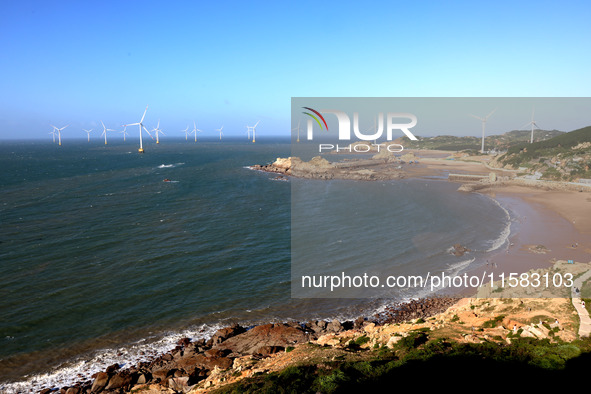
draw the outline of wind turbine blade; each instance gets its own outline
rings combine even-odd
[[[142,123],[145,117],[148,107],[148,105],[147,105],[143,115],[139,123]]]
[[[484,119],[480,117],[470,114],[470,116],[471,116],[479,120],[484,121]]]
[[[525,128],[527,126],[531,125],[532,123],[531,121],[522,126],[519,130],[521,130]]]
[[[534,122],[531,123],[537,128],[540,129],[540,127]]]
[[[485,120],[489,118],[497,109],[495,109],[489,113],[486,117]]]
[[[253,127],[254,129],[260,122],[260,120],[258,121],[257,122]]]
[[[146,134],[147,132],[149,136],[153,139],[152,134],[150,134],[150,133],[146,128],[146,127],[142,125],[141,127],[146,131]]]

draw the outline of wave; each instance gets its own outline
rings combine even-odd
[[[511,231],[511,216],[508,210],[501,205],[496,199],[492,198],[490,199],[504,212],[506,219],[506,223],[505,227],[501,232],[500,236],[497,239],[490,241],[491,245],[485,252],[490,252],[498,249],[506,243],[510,235]]]
[[[156,340],[142,339],[132,344],[115,348],[108,348],[95,351],[91,356],[82,356],[58,366],[49,372],[37,374],[29,377],[23,381],[0,384],[0,392],[8,394],[14,394],[26,392],[37,392],[44,388],[72,386],[78,382],[82,382],[92,380],[92,375],[103,370],[112,365],[117,364],[122,368],[126,368],[135,365],[140,362],[148,362],[175,348],[180,339],[185,338],[199,339],[203,338],[207,340],[218,330],[226,325],[220,323],[213,325],[203,325],[190,329],[174,332],[168,332]]]
[[[156,167],[161,169],[164,168],[173,168],[185,164],[183,163],[177,163],[173,164],[162,164]]]

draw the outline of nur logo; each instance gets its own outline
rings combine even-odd
[[[359,129],[359,116],[358,112],[353,112],[353,133],[356,138],[363,141],[374,141],[381,138],[385,130],[387,141],[395,140],[393,130],[401,130],[410,140],[418,140],[409,130],[417,124],[417,119],[414,114],[406,113],[398,113],[388,112],[386,116],[381,112],[377,115],[377,124],[373,133],[369,134],[362,133]],[[352,139],[351,126],[351,121],[348,115],[343,111],[328,109],[316,110],[309,107],[301,107],[306,110],[308,110],[302,113],[310,117],[307,123],[307,140],[313,140],[313,120],[315,120],[321,130],[328,129],[328,124],[322,114],[332,114],[336,116],[338,124],[338,139],[348,141]],[[407,122],[401,122],[398,120],[407,120]]]

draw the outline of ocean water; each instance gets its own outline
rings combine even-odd
[[[148,145],[144,155],[137,154],[135,144],[66,141],[61,147],[44,141],[0,142],[0,390],[12,392],[71,384],[116,362],[128,366],[171,348],[180,337],[204,338],[229,323],[253,324],[294,319],[348,318],[372,312],[383,305],[384,300],[291,298],[291,182],[274,181],[275,175],[249,170],[250,165],[268,163],[291,154],[288,140],[258,140],[256,145],[242,140],[188,142],[183,139]],[[301,224],[302,213],[326,208],[341,215],[315,216],[316,221],[303,220],[308,225],[326,227],[326,239],[316,240],[323,245],[342,245],[342,240],[355,240],[349,260],[338,257],[339,265],[352,268],[363,262],[362,248],[366,240],[387,242],[386,254],[376,256],[399,274],[428,270],[457,272],[484,261],[485,255],[506,243],[509,221],[506,211],[490,198],[475,194],[456,193],[457,186],[445,181],[420,179],[388,182],[302,181],[296,221]],[[356,220],[368,220],[369,231],[361,233],[349,226],[351,201],[362,197],[371,205]],[[474,250],[472,254],[459,259],[449,254],[449,247],[458,241]],[[336,263],[328,252],[321,258],[327,266]],[[421,294],[404,293],[395,297],[415,297]],[[336,194],[344,199],[322,198]],[[486,228],[474,231],[484,220]]]

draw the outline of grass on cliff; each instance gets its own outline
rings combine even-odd
[[[307,363],[291,366],[279,372],[258,375],[218,389],[214,393],[345,393],[398,388],[402,381],[421,389],[429,387],[438,388],[450,383],[476,385],[470,387],[481,387],[487,376],[494,380],[502,378],[505,383],[515,379],[525,387],[547,387],[548,381],[567,381],[583,376],[591,360],[591,340],[578,341],[574,343],[553,343],[548,340],[536,340],[529,338],[516,339],[510,345],[493,342],[474,344],[462,344],[444,339],[429,340],[425,332],[417,332],[398,343],[396,348],[391,350],[384,347],[374,350],[364,350],[368,357],[363,360],[331,359],[320,361],[316,359]]]

